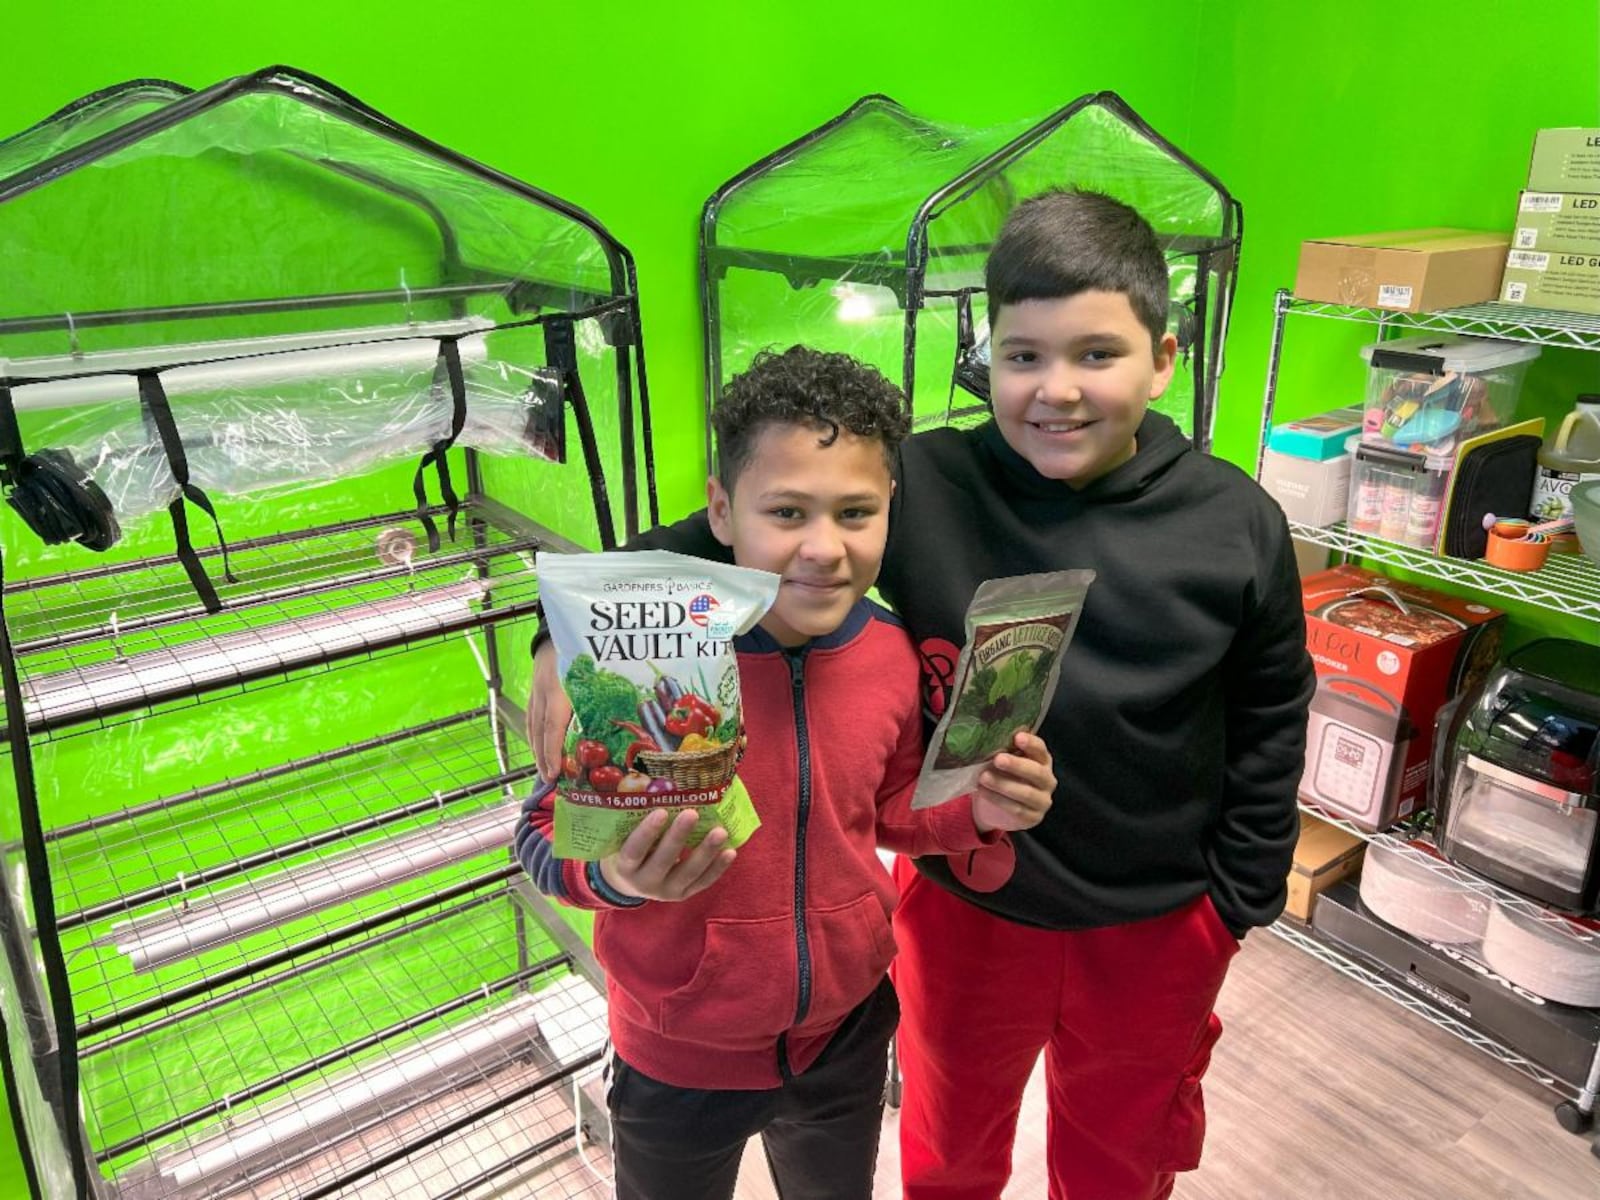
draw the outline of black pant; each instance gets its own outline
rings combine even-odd
[[[810,1069],[774,1089],[753,1091],[687,1089],[656,1081],[615,1058],[609,1097],[617,1200],[725,1200],[733,1194],[743,1149],[750,1136],[760,1133],[780,1200],[870,1200],[877,1157],[887,1070],[887,1048],[898,1021],[899,1006],[889,979],[846,1018]]]

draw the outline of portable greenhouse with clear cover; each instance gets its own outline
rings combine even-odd
[[[883,95],[865,96],[844,113],[756,163],[722,186],[705,204],[701,225],[701,273],[708,413],[724,385],[762,349],[800,343],[851,354],[878,367],[904,388],[918,427],[980,419],[987,414],[987,351],[983,288],[983,263],[1007,213],[1018,202],[1051,187],[1082,187],[1105,192],[1136,207],[1152,223],[1166,251],[1171,275],[1170,329],[1179,339],[1180,361],[1171,387],[1155,405],[1207,449],[1242,230],[1242,208],[1218,180],[1151,128],[1115,93],[1085,95],[1047,117],[982,129],[927,122]]]
[[[35,1190],[50,1196],[322,1195],[370,1185],[388,1195],[453,1195],[546,1173],[570,1196],[605,1194],[573,1132],[596,1115],[575,1081],[600,1060],[606,1021],[583,941],[535,893],[507,854],[521,796],[534,772],[514,697],[526,695],[536,598],[534,551],[608,547],[657,516],[634,266],[628,251],[583,210],[432,143],[321,80],[273,67],[202,90],[142,80],[94,94],[0,144],[0,235],[8,266],[0,300],[0,452],[5,734],[0,990],[15,1121]]]

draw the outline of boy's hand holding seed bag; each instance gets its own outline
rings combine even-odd
[[[637,843],[623,864],[616,858],[646,815],[660,809],[693,811],[699,819],[678,826],[684,845],[697,845],[711,832],[722,830],[727,847],[738,847],[760,823],[737,769],[746,741],[733,639],[749,632],[773,604],[782,580],[768,571],[712,563],[660,551],[582,555],[540,553],[536,560],[543,606],[573,714],[562,748],[554,809],[554,849],[557,857],[599,862],[611,859],[611,874],[632,873],[650,859],[653,865],[639,880],[652,888],[663,882],[672,864],[649,852],[655,837]]]
[[[622,895],[661,901],[685,900],[715,883],[734,861],[737,851],[726,846],[728,835],[724,828],[714,829],[686,855],[685,848],[698,819],[695,810],[682,810],[675,814],[663,808],[650,811],[617,852],[600,860],[599,869],[608,886]]]
[[[1014,751],[999,751],[980,774],[972,791],[972,818],[979,832],[1014,832],[1032,828],[1041,822],[1051,806],[1055,782],[1052,758],[1043,740],[1026,730],[1018,730],[1013,739]]]
[[[969,792],[975,797],[974,816],[981,830],[1021,830],[1037,825],[1049,807],[1049,790],[1054,784],[1051,756],[1042,741],[1035,736],[1055,692],[1063,656],[1072,639],[1087,591],[1094,578],[1093,570],[1074,570],[990,579],[978,586],[965,614],[967,638],[956,666],[950,701],[930,740],[912,804],[916,808],[935,806]],[[1020,750],[1023,756],[1007,753],[1008,746]]]
[[[1012,750],[1000,749],[989,758],[971,787],[973,821],[980,833],[1017,832],[1038,826],[1052,805],[1055,782],[1052,758],[1042,740],[1024,728],[1015,732]],[[734,849],[713,857],[700,853],[705,843],[681,863],[668,855],[668,834],[683,833],[671,841],[680,855],[694,826],[681,814],[677,822],[646,822],[649,828],[634,831],[622,851],[600,866],[604,878],[624,894],[660,899],[685,899],[711,885],[733,861]],[[535,681],[528,710],[529,744],[552,746],[541,757],[543,778],[553,780],[560,771],[560,740],[570,721],[573,710],[561,686],[553,642],[543,640],[535,653]],[[639,890],[622,871],[642,873],[652,887],[674,895]],[[727,839],[714,832],[705,839],[720,849]]]

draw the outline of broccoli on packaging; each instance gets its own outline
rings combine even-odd
[[[950,697],[929,745],[913,799],[913,808],[929,808],[971,791],[986,764],[998,752],[1009,749],[1018,729],[1036,732],[1056,690],[1062,657],[1071,641],[1087,590],[1096,573],[1089,569],[1007,577],[986,581],[976,591],[965,616],[966,642],[958,661]]]
[[[741,846],[760,823],[736,770],[744,745],[737,664],[731,639],[752,629],[773,603],[780,583],[777,575],[661,551],[571,555],[540,553],[536,558],[541,603],[573,714],[566,738],[554,809],[555,854],[562,858],[597,860],[617,851],[649,810],[694,808],[702,812],[689,841],[694,844],[719,825],[728,831],[728,847]]]

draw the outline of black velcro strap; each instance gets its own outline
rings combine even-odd
[[[460,501],[453,487],[448,461],[448,452],[464,429],[466,417],[466,390],[457,337],[442,338],[435,373],[436,381],[442,367],[449,384],[452,406],[451,426],[447,436],[435,442],[421,460],[414,477],[413,489],[418,511],[418,518],[426,533],[430,552],[438,552],[441,543],[437,528],[428,510],[425,483],[425,472],[430,464],[435,465],[439,480],[441,497],[448,514],[447,528],[450,539],[454,541]]]
[[[10,386],[0,384],[0,481],[8,487],[14,486],[17,481],[17,474],[25,455]]]
[[[595,430],[587,402],[579,369],[574,325],[570,318],[558,317],[544,323],[546,363],[560,373],[567,396],[572,405],[591,489],[602,550],[614,550],[617,544],[604,471],[601,461]]]
[[[90,550],[105,551],[118,542],[121,532],[109,500],[90,475],[78,465],[67,450],[47,449],[26,457],[11,471],[6,490],[6,502],[47,545],[75,542]]]
[[[137,375],[142,406],[157,431],[170,469],[181,494],[173,500],[168,509],[174,529],[175,552],[205,610],[213,613],[222,610],[221,601],[194,548],[190,537],[184,505],[185,499],[193,503],[212,519],[221,553],[225,579],[230,583],[237,582],[232,574],[227,548],[214,507],[204,491],[190,482],[190,473],[186,455],[165,391],[156,371],[141,371]]]
[[[79,467],[68,451],[48,449],[31,456],[25,452],[10,386],[0,385],[0,485],[4,486],[6,501],[45,543],[51,545],[75,541],[89,549],[104,552],[120,539],[120,531],[109,499],[86,471]]]
[[[991,403],[988,359],[993,353],[993,345],[980,349],[980,340],[976,334],[972,314],[972,292],[961,292],[957,300],[957,340],[951,386],[951,394],[947,409],[947,422],[953,413],[954,390],[958,386],[987,405]]]
[[[945,419],[948,425],[953,412],[955,393],[967,357],[975,347],[975,336],[972,316],[970,292],[962,291],[957,297],[957,319],[956,340]]]

